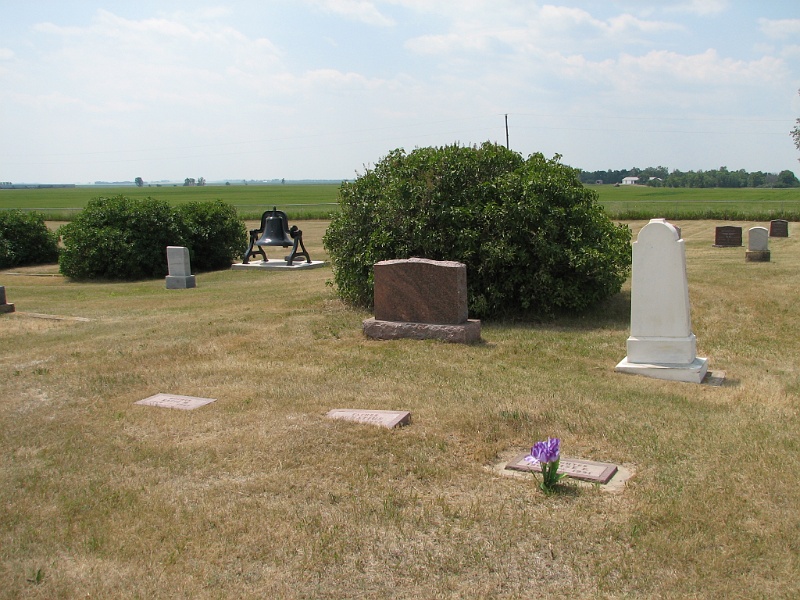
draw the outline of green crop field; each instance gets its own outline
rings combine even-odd
[[[52,218],[70,218],[92,198],[122,195],[133,198],[152,197],[175,204],[195,201],[222,200],[236,207],[242,218],[258,218],[263,211],[276,206],[287,213],[290,218],[312,218],[327,217],[336,207],[339,184],[288,184],[284,185],[246,185],[186,187],[181,185],[154,187],[91,187],[24,189],[0,189],[0,209],[40,210]]]
[[[0,209],[16,208],[42,211],[54,220],[70,220],[91,198],[121,194],[135,198],[153,197],[177,204],[192,201],[222,200],[236,207],[241,217],[249,219],[258,218],[263,211],[275,206],[284,211],[293,219],[325,218],[335,211],[339,184],[288,184],[284,185],[243,185],[188,187],[171,185],[159,187],[90,187],[0,190]],[[598,193],[600,201],[614,219],[641,219],[655,216],[676,219],[700,219],[767,220],[777,217],[800,222],[800,188],[778,189],[750,188],[741,189],[719,188],[655,188],[639,186],[588,185]]]

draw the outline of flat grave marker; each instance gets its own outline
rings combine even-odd
[[[148,398],[135,402],[135,404],[142,405],[169,408],[184,410],[192,410],[216,401],[213,399],[171,394],[160,393]]]
[[[360,423],[370,424],[385,427],[390,429],[409,424],[412,414],[408,411],[377,410],[359,409],[333,409],[327,413],[327,417],[333,419],[340,419]]]
[[[618,469],[616,465],[608,463],[576,459],[562,458],[559,463],[558,474],[565,474],[569,477],[589,482],[605,484],[614,476]],[[506,467],[508,469],[526,472],[541,472],[541,467],[540,463],[529,462],[524,459],[530,454],[526,453],[520,455],[516,458],[508,463]]]

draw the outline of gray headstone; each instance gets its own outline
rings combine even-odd
[[[13,303],[7,303],[6,298],[5,287],[0,285],[0,313],[10,313],[16,311]]]
[[[769,233],[767,229],[763,227],[754,227],[749,229],[748,236],[748,248],[746,252],[746,262],[770,262],[770,253],[768,246]]]
[[[170,394],[160,393],[136,402],[134,404],[185,410],[192,410],[216,401],[214,399]]]
[[[169,274],[166,278],[166,289],[184,289],[196,287],[196,281],[195,276],[191,274],[190,258],[188,248],[185,247],[167,246],[167,258]]]
[[[340,419],[360,423],[370,424],[385,427],[389,429],[409,424],[412,414],[408,411],[377,410],[347,409],[333,409],[327,413],[327,417],[333,419]]]

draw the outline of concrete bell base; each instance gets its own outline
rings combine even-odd
[[[166,289],[181,289],[196,288],[196,276],[192,275],[188,276],[168,276],[166,278]]]
[[[283,260],[273,259],[266,262],[262,261],[252,262],[246,264],[242,263],[236,263],[231,266],[231,270],[297,270],[317,268],[326,265],[325,261],[311,261],[309,264],[302,259],[292,262],[294,263],[290,266]]]
[[[615,371],[628,374],[639,375],[652,378],[701,384],[706,374],[708,369],[708,358],[695,358],[693,362],[686,364],[664,363],[631,363],[626,356],[615,368]]]
[[[770,262],[770,250],[762,251],[752,251],[748,250],[746,253],[746,262]]]
[[[469,320],[461,324],[434,324],[410,322],[382,321],[371,318],[363,321],[363,331],[366,336],[375,339],[391,340],[398,339],[437,339],[445,342],[466,344],[480,342],[480,320]]]

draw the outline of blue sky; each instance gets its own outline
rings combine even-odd
[[[617,1],[437,0],[150,1],[0,0],[0,181],[60,183],[133,180],[234,179],[348,179],[393,150],[454,143],[505,142],[504,115],[508,115],[510,146],[523,154],[562,155],[563,163],[587,170],[656,166],[687,170],[719,168],[800,172],[799,153],[788,135],[800,113],[800,3],[795,0],[621,0]]]

